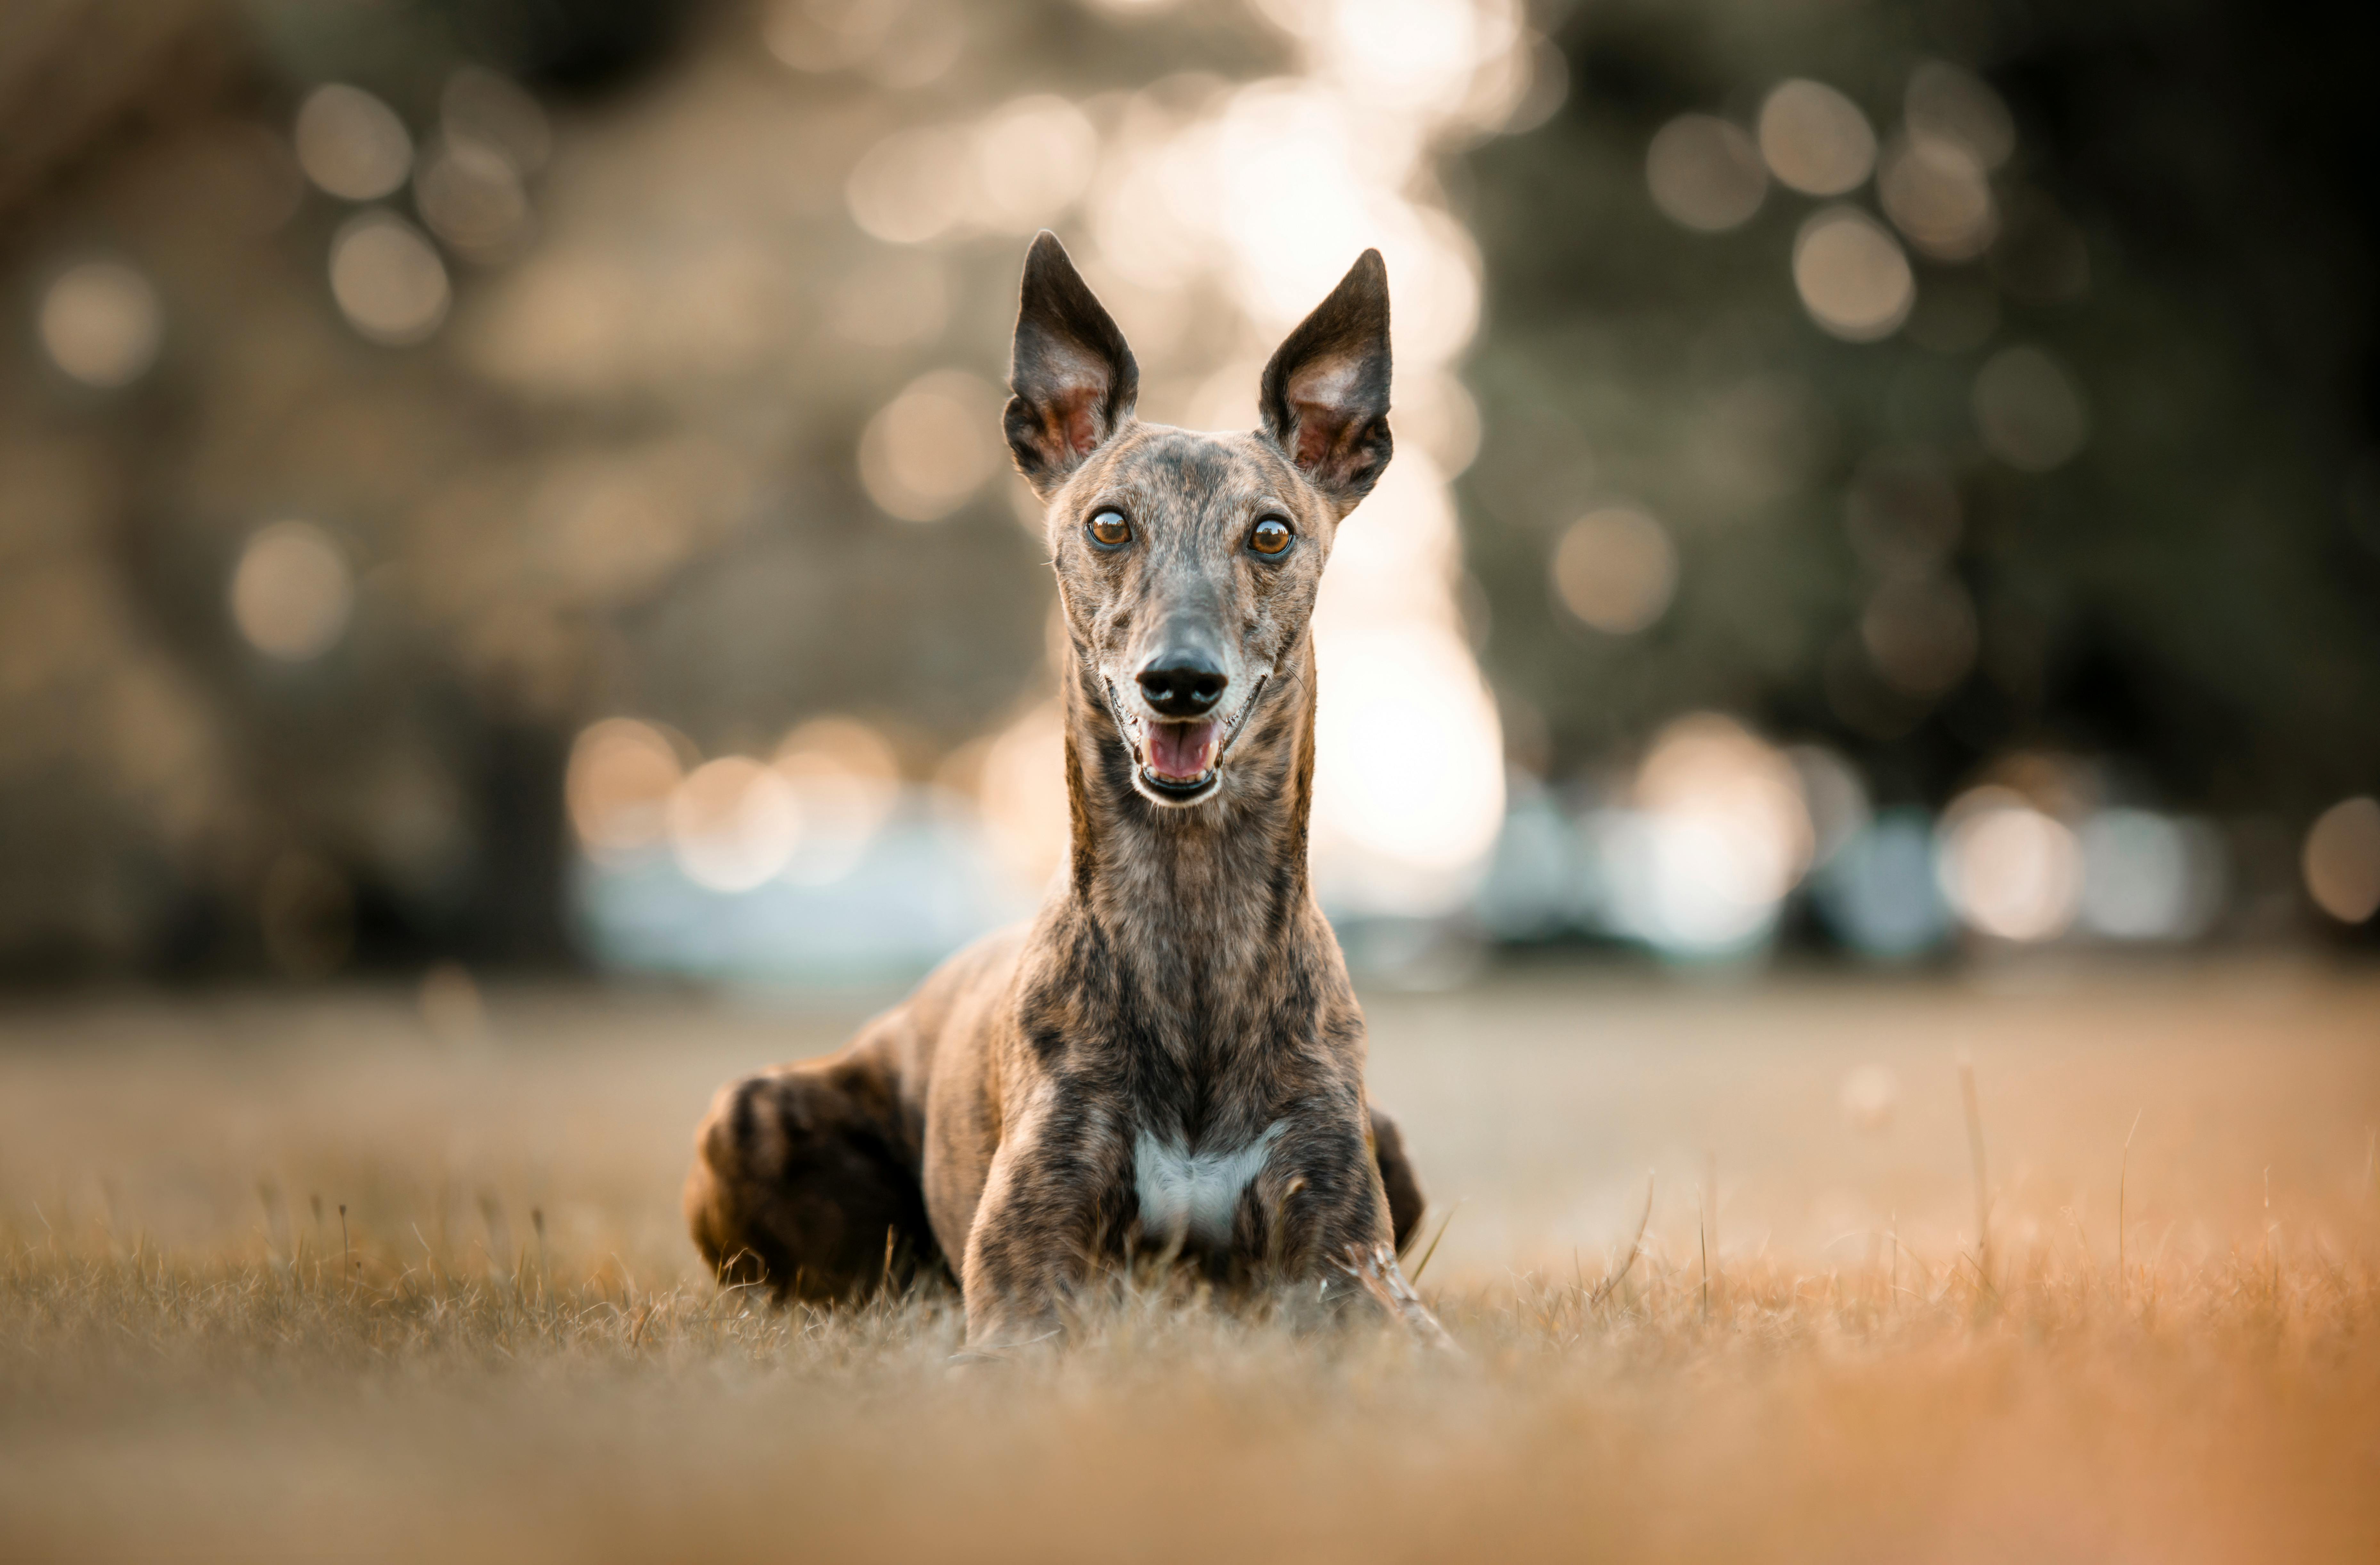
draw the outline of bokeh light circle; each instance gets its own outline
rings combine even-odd
[[[677,746],[656,726],[632,719],[615,716],[589,725],[575,740],[565,771],[565,799],[572,826],[584,850],[599,860],[618,860],[661,843],[665,833],[664,809],[685,772]]]
[[[1996,786],[1978,789],[1956,802],[1946,814],[1948,828],[1941,864],[1944,892],[1963,922],[1982,934],[2013,942],[2040,942],[2064,933],[2078,914],[2082,890],[2082,855],[2075,832],[2012,791]]]
[[[1065,861],[1071,826],[1065,763],[1066,746],[1062,715],[1054,702],[1041,704],[1016,719],[993,738],[984,753],[977,788],[977,803],[993,855],[1023,886],[1038,891]]]
[[[682,874],[706,890],[728,893],[749,892],[776,876],[790,860],[801,826],[798,802],[791,784],[773,770],[748,757],[726,756],[709,761],[686,775],[673,791],[664,808],[664,820],[672,850]]]
[[[1997,168],[2009,160],[2016,145],[2015,125],[2004,102],[1991,87],[1970,70],[1933,60],[1913,69],[1904,99],[1904,119],[1912,135],[1942,139],[1961,145],[1986,169]]]
[[[2350,924],[2362,923],[2380,911],[2380,802],[2370,796],[2357,796],[2334,805],[2318,818],[2306,836],[2302,855],[2302,870],[2308,892],[2318,907],[2334,919]]]
[[[962,371],[932,371],[909,384],[868,422],[862,433],[858,455],[860,477],[871,499],[889,515],[909,521],[931,521],[944,516],[969,499],[996,470],[1002,455],[994,440],[999,405],[998,394],[985,382]]]
[[[1998,211],[1983,163],[1963,145],[1939,137],[1920,136],[1898,140],[1887,153],[1878,176],[1878,195],[1887,214],[1916,249],[1934,259],[1950,261],[1969,261],[1983,253],[1999,230]]]
[[[336,643],[346,627],[353,608],[353,577],[346,554],[325,530],[310,522],[293,519],[275,522],[256,530],[247,540],[230,583],[229,606],[235,625],[252,648],[285,661],[304,661],[320,656]]]
[[[154,286],[140,270],[118,261],[102,260],[83,262],[61,273],[43,292],[36,326],[44,351],[63,372],[99,390],[118,388],[139,379],[155,360],[163,334],[164,312]]]
[[[1888,1066],[1872,1063],[1857,1067],[1846,1074],[1839,1088],[1839,1102],[1846,1126],[1869,1134],[1879,1134],[1888,1130],[1901,1094],[1898,1076]]]
[[[293,135],[299,164],[309,177],[326,193],[350,200],[374,200],[393,193],[405,182],[412,163],[412,141],[401,119],[384,102],[362,89],[340,82],[319,87],[301,103]]]
[[[1976,374],[1972,406],[1983,444],[1998,458],[2024,472],[2046,472],[2062,466],[2079,453],[2088,438],[2089,418],[2081,391],[2062,366],[2039,347],[2020,345],[1996,353]]]
[[[974,152],[975,175],[984,212],[991,225],[1012,233],[1028,233],[1056,221],[1085,192],[1096,166],[1099,147],[1098,133],[1084,112],[1064,98],[1044,94],[1017,99],[994,111],[978,126]]]
[[[916,244],[938,238],[966,218],[970,205],[969,175],[973,150],[965,135],[944,127],[923,127],[896,132],[875,144],[857,160],[846,182],[846,200],[855,222],[869,236],[889,243]]]
[[[1796,238],[1791,269],[1797,291],[1813,320],[1828,334],[1853,342],[1870,342],[1890,335],[1907,318],[1915,299],[1914,275],[1900,246],[1879,223],[1855,207],[1840,205],[1822,209],[1804,223]]]
[[[1793,79],[1779,84],[1764,102],[1757,124],[1757,141],[1762,157],[1779,182],[1803,194],[1838,197],[1863,184],[1875,165],[1877,141],[1865,115],[1849,98],[1832,87],[1809,79]]]
[[[794,790],[801,828],[795,850],[784,871],[788,879],[801,884],[830,884],[853,870],[898,806],[902,773],[892,746],[879,731],[858,719],[829,714],[803,722],[784,737],[771,764]]]
[[[1651,626],[1667,611],[1677,584],[1679,557],[1665,528],[1644,512],[1625,506],[1601,508],[1579,519],[1564,531],[1555,548],[1551,575],[1559,600],[1583,623],[1610,635],[1630,635]]]
[[[1658,734],[1635,772],[1632,811],[1617,813],[1606,845],[1613,878],[1614,910],[1621,928],[1666,952],[1689,958],[1719,955],[1758,943],[1773,931],[1782,900],[1811,866],[1816,840],[1797,770],[1783,754],[1730,717],[1703,711],[1677,719]]]
[[[2079,908],[2081,926],[2097,935],[2119,940],[2173,940],[2201,934],[2221,904],[2222,862],[2215,833],[2204,823],[2178,819],[2138,807],[2116,807],[2099,811],[2084,821],[2078,834],[2082,855],[2082,886]]]
[[[434,334],[444,320],[452,298],[446,271],[434,247],[407,223],[386,212],[372,211],[351,219],[333,238],[330,263],[331,286],[339,309],[360,335],[383,346],[406,346],[422,341]]]
[[[1731,123],[1712,115],[1688,113],[1670,120],[1653,138],[1646,155],[1646,180],[1655,203],[1671,220],[1698,232],[1719,233],[1740,226],[1755,215],[1765,197],[1767,178],[1759,150],[1750,136]]]
[[[481,67],[467,66],[457,68],[448,81],[441,100],[441,125],[448,140],[474,143],[499,152],[521,176],[535,174],[546,162],[552,150],[552,130],[543,109],[531,94],[509,79]]]
[[[448,139],[436,146],[416,177],[416,201],[425,222],[439,237],[458,250],[482,261],[508,250],[523,237],[530,212],[518,169],[505,153],[487,141]]]

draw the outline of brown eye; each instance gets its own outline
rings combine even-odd
[[[1294,535],[1286,522],[1277,517],[1266,517],[1257,523],[1251,535],[1250,545],[1256,552],[1268,556],[1278,555],[1288,548]]]
[[[1098,512],[1088,523],[1088,530],[1093,540],[1102,547],[1114,548],[1128,542],[1132,535],[1130,526],[1121,512],[1111,509]]]

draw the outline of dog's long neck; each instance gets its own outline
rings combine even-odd
[[[1195,807],[1174,808],[1150,803],[1130,781],[1137,759],[1115,724],[1097,672],[1078,657],[1066,694],[1068,770],[1072,821],[1068,894],[1100,929],[1143,982],[1172,1003],[1205,1012],[1237,1010],[1236,995],[1260,988],[1254,975],[1294,964],[1309,926],[1308,832],[1312,791],[1314,694],[1310,635],[1277,665],[1228,750],[1225,793]]]

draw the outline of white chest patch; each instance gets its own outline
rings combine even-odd
[[[1167,1244],[1190,1243],[1219,1249],[1229,1244],[1235,1212],[1242,1193],[1261,1170],[1286,1125],[1276,1121],[1254,1140],[1234,1148],[1191,1151],[1176,1137],[1160,1138],[1143,1129],[1135,1142],[1135,1185],[1143,1232],[1149,1240]]]

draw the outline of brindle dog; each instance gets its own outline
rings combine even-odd
[[[1424,1205],[1395,1126],[1365,1097],[1366,1024],[1307,876],[1316,687],[1310,615],[1335,531],[1389,463],[1390,321],[1385,267],[1370,249],[1272,357],[1260,380],[1261,431],[1203,434],[1136,421],[1137,366],[1120,332],[1051,234],[1040,234],[1026,260],[1005,430],[1018,467],[1047,506],[1048,536],[1074,655],[1063,677],[1072,842],[1067,871],[1034,923],[964,951],[837,1055],[755,1075],[722,1088],[701,1129],[685,1202],[696,1243],[722,1277],[820,1301],[875,1288],[902,1260],[956,1260],[971,1348],[994,1350],[1053,1334],[1070,1290],[1135,1246],[1201,1259],[1216,1278],[1303,1283],[1309,1297],[1372,1298],[1438,1335],[1395,1262]]]

